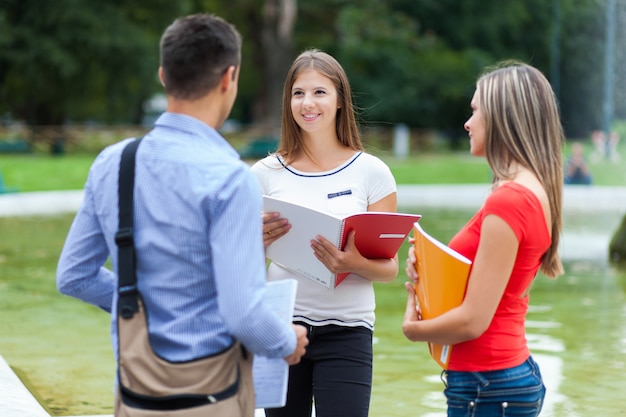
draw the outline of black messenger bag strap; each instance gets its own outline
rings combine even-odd
[[[115,241],[118,248],[118,292],[119,296],[117,309],[118,317],[129,319],[138,311],[138,295],[135,271],[136,264],[135,259],[135,251],[133,235],[133,199],[135,168],[135,158],[136,152],[142,138],[138,138],[127,144],[122,153],[119,171],[118,187],[119,209],[119,221],[118,230],[115,236]]]

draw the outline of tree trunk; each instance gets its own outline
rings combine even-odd
[[[625,263],[626,265],[626,216],[625,214],[620,226],[619,226],[612,238],[609,245],[609,252],[610,260],[614,262]]]
[[[287,71],[293,57],[293,44],[292,39],[294,26],[297,16],[297,0],[265,0],[263,11],[263,26],[261,38],[264,56],[263,76],[264,80],[265,100],[260,117],[260,123],[263,134],[272,137],[278,137],[280,133],[280,124],[282,109],[282,89]]]

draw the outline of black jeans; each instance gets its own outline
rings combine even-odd
[[[290,371],[286,406],[282,408],[265,409],[266,417],[311,417],[312,401],[315,401],[316,417],[368,417],[372,383],[372,331],[363,327],[349,327],[333,325],[321,326],[311,326],[298,322],[308,328],[309,343],[306,353],[299,364],[290,367]]]

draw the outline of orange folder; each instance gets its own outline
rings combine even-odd
[[[422,319],[430,319],[438,316],[461,304],[464,298],[472,261],[447,246],[425,232],[417,221],[413,227],[415,242],[415,250],[417,259],[416,268],[418,275],[418,280],[415,286],[415,291],[419,304]],[[442,368],[447,369],[452,346],[428,343],[431,356]]]

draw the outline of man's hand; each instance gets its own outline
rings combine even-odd
[[[290,365],[294,365],[300,362],[301,358],[306,352],[305,347],[308,345],[309,341],[307,337],[307,330],[304,326],[292,324],[292,326],[296,334],[297,340],[297,344],[295,349],[293,353],[285,358],[286,362]]]

